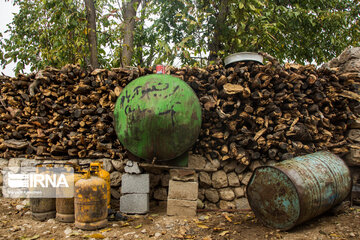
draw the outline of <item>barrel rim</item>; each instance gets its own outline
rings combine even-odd
[[[248,202],[251,208],[257,218],[258,219],[266,226],[284,231],[288,230],[292,228],[297,225],[299,220],[302,213],[302,207],[301,209],[302,203],[302,201],[300,197],[299,192],[296,186],[290,177],[282,170],[275,166],[259,166],[261,167],[257,167],[253,173],[249,181],[249,183],[246,187],[246,193],[248,200]],[[294,188],[296,192],[297,198],[299,202],[299,213],[296,219],[290,226],[282,228],[278,228],[270,225],[265,222],[262,218],[257,217],[258,215],[259,217],[258,211],[252,206],[251,199],[250,195],[248,193],[248,189],[250,185],[250,184],[255,176],[255,173],[261,169],[265,169],[266,168],[270,168],[275,169],[282,173],[290,182]]]

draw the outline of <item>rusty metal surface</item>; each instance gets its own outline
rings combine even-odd
[[[110,182],[110,173],[103,169],[103,163],[101,162],[94,162],[90,163],[90,171],[92,175],[97,176],[101,178],[106,182],[107,190],[107,205],[108,209],[110,209],[110,205],[111,195],[110,191],[111,187]]]
[[[57,213],[64,214],[74,214],[74,198],[57,198],[56,201],[56,209]]]
[[[261,167],[256,169],[247,187],[247,193],[250,205],[258,218],[266,225],[275,228],[285,230],[321,214],[343,201],[349,195],[351,188],[351,177],[349,169],[343,161],[337,156],[329,152],[320,152],[299,157],[279,163],[273,166]]]
[[[93,229],[103,227],[96,224],[98,223],[102,223],[106,220],[108,211],[107,208],[107,188],[105,180],[98,177],[92,176],[86,179],[80,179],[75,185],[75,199],[74,203],[75,213],[75,226],[88,230],[87,226],[91,226],[96,227]]]
[[[54,198],[30,198],[30,210],[32,214],[33,219],[40,221],[44,221],[51,218],[54,218],[56,214],[56,199]]]
[[[279,229],[285,229],[295,225],[300,215],[300,204],[298,194],[295,187],[288,176],[278,169],[274,167],[261,167],[256,169],[251,179],[247,188],[247,194],[249,203],[256,216],[264,223],[264,225]]]
[[[57,198],[56,201],[56,220],[60,222],[70,223],[74,222],[75,218],[74,211],[74,198]]]
[[[74,222],[74,197],[72,198],[56,198],[56,219],[61,222]],[[77,181],[81,179],[83,176],[83,174],[75,173],[76,174],[66,176],[67,183],[68,182],[73,181],[74,185],[75,185]],[[63,191],[74,191],[74,189],[73,188],[65,189],[67,188],[63,189],[58,188],[56,191],[57,195],[65,195],[69,196],[72,194],[68,193],[64,193]],[[74,192],[71,193],[74,194]]]
[[[155,158],[158,161],[166,161],[178,157],[188,150],[195,143],[201,128],[201,107],[198,99],[196,95],[189,85],[183,81],[173,76],[160,74],[154,74],[141,77],[133,81],[126,86],[121,93],[116,103],[114,112],[115,120],[115,129],[118,137],[122,144],[133,154],[138,157],[151,161]]]
[[[55,201],[56,202],[55,198],[30,198],[30,208],[31,212],[36,213],[41,213],[46,212],[55,211],[56,207]]]

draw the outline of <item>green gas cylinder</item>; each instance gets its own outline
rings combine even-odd
[[[164,161],[171,160],[180,156],[186,152],[195,143],[201,128],[201,107],[198,98],[190,86],[180,79],[169,75],[157,74],[154,74],[141,77],[129,83],[123,90],[117,100],[114,113],[115,119],[115,129],[118,137],[121,142],[131,153],[140,158],[151,161]]]

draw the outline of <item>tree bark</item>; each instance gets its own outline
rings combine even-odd
[[[124,2],[123,14],[124,18],[124,27],[123,32],[124,36],[123,41],[123,46],[122,57],[121,62],[123,67],[128,66],[131,64],[131,60],[133,55],[134,41],[135,20],[136,14],[136,10],[134,7],[135,3],[140,4],[141,0],[128,0]]]
[[[88,34],[87,35],[89,47],[90,55],[90,64],[92,69],[100,68],[99,67],[99,65],[97,55],[97,47],[96,26],[96,14],[95,10],[94,1],[92,0],[85,0],[86,13],[87,23]]]
[[[228,14],[228,4],[229,0],[220,1],[218,15],[216,16],[217,20],[214,31],[214,36],[212,40],[210,40],[209,47],[210,54],[209,55],[209,61],[216,61],[218,56],[218,50],[219,52],[222,48],[221,36],[224,34],[224,30],[226,27],[226,18]]]

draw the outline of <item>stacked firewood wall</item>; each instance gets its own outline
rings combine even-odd
[[[207,157],[209,160],[218,159],[222,161],[235,160],[247,166],[254,160],[281,160],[294,155],[313,152],[320,149],[329,149],[339,154],[348,152],[346,132],[350,123],[356,119],[359,105],[354,82],[360,80],[357,74],[337,74],[336,69],[317,70],[313,66],[287,65],[281,67],[269,63],[263,66],[251,63],[240,63],[227,69],[220,65],[210,66],[205,69],[197,68],[169,68],[168,72],[186,81],[194,90],[198,96],[203,107],[203,124],[198,143],[194,146],[193,151]],[[18,156],[34,157],[77,158],[117,158],[125,152],[116,137],[113,125],[113,111],[116,99],[126,84],[140,76],[154,72],[151,68],[99,70],[89,73],[82,70],[77,66],[69,65],[60,70],[50,68],[28,76],[20,75],[16,78],[1,77],[0,131],[0,157],[7,158]]]

